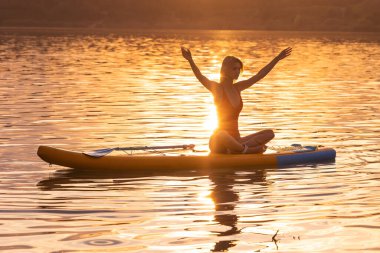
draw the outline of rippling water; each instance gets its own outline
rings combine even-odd
[[[66,31],[57,33],[28,32],[19,34],[10,32],[0,34],[0,178],[0,250],[15,252],[290,252],[380,252],[380,182],[380,119],[380,80],[378,70],[380,63],[380,34],[356,34],[207,31],[125,32],[95,35]],[[179,45],[190,46],[197,63],[206,76],[217,80],[221,60],[227,55],[234,55],[242,59],[246,67],[241,78],[248,78],[268,62],[284,47],[293,46],[293,55],[280,63],[269,76],[243,94],[245,104],[240,121],[242,134],[267,128],[275,129],[276,138],[271,145],[288,145],[292,143],[317,144],[333,147],[337,150],[337,163],[303,167],[202,173],[195,171],[181,171],[169,173],[82,173],[55,166],[51,167],[39,160],[35,153],[38,145],[47,144],[74,150],[86,150],[103,147],[194,143],[201,149],[207,149],[208,137],[215,122],[211,95],[195,80],[187,63],[181,58]]]

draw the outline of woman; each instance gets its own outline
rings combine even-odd
[[[194,74],[201,84],[213,94],[218,116],[218,127],[211,136],[209,142],[209,146],[212,153],[228,154],[229,153],[261,153],[265,152],[267,143],[274,138],[274,132],[271,130],[264,130],[241,138],[238,126],[238,117],[243,107],[243,103],[241,97],[241,91],[247,89],[267,75],[279,61],[289,56],[293,50],[290,47],[285,49],[255,75],[246,80],[235,82],[238,78],[243,68],[243,64],[238,58],[231,56],[227,56],[223,61],[220,73],[220,82],[211,81],[202,74],[194,62],[190,50],[186,48],[181,47],[183,57],[189,62]]]

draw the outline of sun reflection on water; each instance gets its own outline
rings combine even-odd
[[[212,101],[207,101],[208,106],[208,110],[207,116],[203,124],[203,128],[210,133],[211,133],[217,128],[218,124],[216,110],[216,108]]]
[[[328,252],[348,249],[358,252],[375,249],[378,244],[378,178],[379,94],[380,81],[374,67],[379,65],[379,39],[362,42],[356,39],[332,38],[327,33],[323,37],[280,33],[272,34],[244,32],[221,37],[195,39],[193,35],[137,36],[122,35],[113,37],[91,36],[1,36],[0,95],[2,101],[0,121],[2,128],[0,155],[2,168],[1,199],[3,203],[1,224],[3,229],[2,249],[33,249],[43,252],[59,248],[63,251],[95,251],[99,246],[104,251],[127,252],[159,251],[232,252],[262,251],[273,252]],[[75,173],[42,163],[36,155],[34,147],[43,144],[78,150],[90,150],[102,147],[195,144],[199,156],[208,153],[208,137],[217,126],[217,118],[212,96],[196,79],[186,61],[180,56],[179,44],[189,41],[197,63],[205,76],[218,82],[221,61],[225,55],[235,55],[244,61],[246,70],[238,80],[247,79],[268,62],[283,46],[294,45],[294,55],[281,63],[264,79],[243,93],[244,107],[239,122],[241,133],[271,128],[277,133],[272,145],[319,144],[335,147],[338,151],[337,164],[265,170],[229,171],[202,174],[182,172],[122,173],[101,172]],[[277,230],[278,249],[272,239]]]
[[[211,196],[211,191],[200,191],[198,194],[197,200],[204,205],[212,206],[213,209],[214,207],[214,201]]]

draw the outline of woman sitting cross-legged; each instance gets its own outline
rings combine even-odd
[[[264,153],[267,147],[266,144],[275,137],[273,130],[265,130],[254,133],[247,136],[241,137],[238,126],[238,119],[243,106],[241,95],[242,91],[250,87],[268,74],[279,61],[289,56],[293,50],[290,47],[285,49],[255,75],[246,80],[235,82],[238,78],[243,68],[243,64],[238,58],[231,56],[227,56],[223,61],[220,73],[220,82],[211,81],[202,74],[192,58],[190,50],[183,47],[181,47],[183,57],[189,62],[194,74],[201,84],[209,90],[214,95],[214,102],[216,106],[218,119],[218,127],[211,136],[209,142],[211,153],[227,154],[240,153]]]

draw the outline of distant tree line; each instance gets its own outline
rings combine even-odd
[[[114,28],[169,28],[192,29],[244,29],[267,30],[314,30],[337,31],[371,31],[380,32],[380,0],[0,0],[0,26],[5,27],[25,26],[36,27],[69,27]]]

